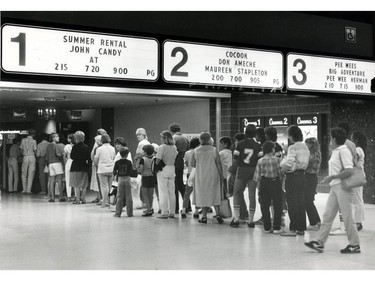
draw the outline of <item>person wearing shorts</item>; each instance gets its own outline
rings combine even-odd
[[[62,146],[56,145],[59,141],[59,135],[56,133],[52,133],[50,139],[51,143],[47,146],[45,159],[47,164],[49,168],[49,186],[48,186],[51,197],[48,202],[55,202],[55,183],[57,182],[59,189],[60,197],[59,202],[65,202],[66,198],[64,197],[63,192],[62,178],[64,173],[63,164],[63,156],[64,150]]]

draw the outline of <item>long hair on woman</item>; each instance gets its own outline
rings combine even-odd
[[[355,143],[357,147],[361,147],[365,154],[366,156],[367,146],[367,139],[365,135],[362,132],[358,131],[354,131],[352,134],[352,139],[354,143]]]
[[[165,144],[169,145],[173,145],[175,144],[172,136],[171,132],[167,130],[164,131],[160,133],[161,137],[163,137],[164,141]]]
[[[306,144],[310,144],[312,145],[310,149],[310,153],[314,155],[315,155],[315,157],[320,159],[321,157],[320,145],[318,141],[315,137],[309,137],[311,138],[307,138],[305,141]]]

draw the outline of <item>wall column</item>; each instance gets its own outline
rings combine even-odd
[[[216,98],[216,136],[215,134],[216,140],[216,146],[218,149],[219,145],[219,141],[221,132],[221,100],[220,98]]]

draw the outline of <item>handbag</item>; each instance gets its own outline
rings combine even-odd
[[[226,181],[224,181],[221,186],[222,198],[223,198],[221,202],[219,215],[223,218],[231,218],[232,216],[232,210],[229,199],[226,196],[226,186],[225,188]]]
[[[225,199],[221,201],[220,210],[220,216],[223,218],[228,218],[232,217],[232,210],[229,199],[225,198]]]
[[[352,172],[352,174],[348,177],[344,179],[341,179],[341,184],[344,189],[347,189],[360,187],[367,183],[367,181],[365,175],[363,171],[360,167],[356,166],[354,166]]]
[[[234,192],[234,184],[236,176],[235,172],[234,174],[231,174],[229,178],[227,186],[228,186],[228,197],[232,197]]]
[[[351,175],[349,177],[342,179],[341,178],[341,182],[342,188],[348,190],[348,189],[360,187],[367,183],[366,177],[361,167],[354,165]],[[341,158],[341,156],[339,153],[341,163],[344,168]]]

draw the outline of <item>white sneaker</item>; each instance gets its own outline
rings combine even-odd
[[[335,229],[331,231],[330,230],[330,235],[345,235],[346,233],[346,231],[341,229],[340,227]]]
[[[282,232],[281,228],[280,230],[273,230],[273,234],[281,234]]]

